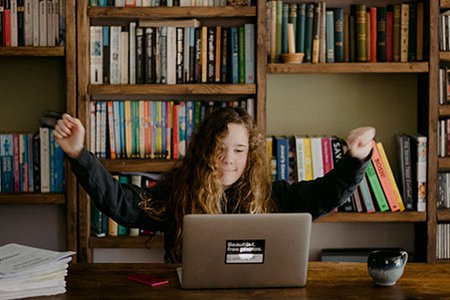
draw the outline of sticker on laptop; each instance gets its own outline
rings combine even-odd
[[[264,263],[265,244],[265,240],[227,240],[226,243],[225,260],[225,264],[260,264]]]

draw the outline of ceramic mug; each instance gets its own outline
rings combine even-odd
[[[402,276],[406,263],[408,259],[408,253],[405,251],[395,251],[381,250],[379,251],[374,251],[369,254],[367,262],[369,275],[373,278],[375,284],[382,286],[391,286],[395,285],[398,279]]]

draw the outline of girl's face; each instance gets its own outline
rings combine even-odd
[[[246,166],[249,148],[249,136],[246,127],[242,125],[230,123],[228,126],[228,135],[224,138],[222,146],[223,153],[221,159],[221,183],[225,189],[229,187],[237,181],[243,173]]]

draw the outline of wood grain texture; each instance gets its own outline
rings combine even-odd
[[[65,194],[61,193],[36,193],[0,193],[0,204],[9,204],[13,205],[22,204],[38,205],[43,204],[66,204]]]
[[[164,238],[160,235],[153,236],[138,236],[134,237],[128,236],[109,236],[101,238],[91,237],[89,241],[89,246],[92,248],[148,248],[146,249],[155,248],[163,248]]]
[[[307,286],[302,288],[238,289],[183,290],[179,286],[176,275],[175,265],[151,264],[78,264],[70,266],[67,281],[67,293],[52,298],[57,299],[85,299],[89,298],[116,299],[246,299],[250,298],[261,299],[446,299],[450,297],[450,268],[445,264],[429,264],[407,263],[403,276],[394,287],[379,287],[374,285],[367,271],[366,263],[341,263],[309,262]],[[156,287],[152,287],[127,280],[126,277],[137,273],[142,273],[169,280],[168,284]]]
[[[90,18],[131,18],[135,19],[140,18],[150,18],[155,17],[160,18],[162,15],[165,18],[210,18],[227,17],[231,18],[240,17],[256,17],[256,7],[252,6],[244,7],[234,7],[228,6],[226,7],[110,7],[106,8],[102,7],[89,7],[87,13]]]
[[[315,222],[323,223],[346,222],[410,222],[414,223],[419,222],[426,222],[427,217],[425,212],[378,212],[372,213],[342,212],[336,213],[331,213],[316,220]]]
[[[39,57],[61,57],[65,55],[65,46],[49,47],[29,47],[0,47],[0,56],[16,56]]]

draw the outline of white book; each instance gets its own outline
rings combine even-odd
[[[33,1],[31,0],[24,0],[24,45],[27,46],[32,46],[33,44]]]
[[[427,182],[427,173],[426,175],[427,167],[427,137],[419,135],[412,135],[412,142],[416,144],[414,148],[417,152],[416,155],[417,161],[412,163],[417,163],[417,179],[416,177],[417,183],[417,211],[422,212],[426,211],[426,200],[427,190],[426,186]]]
[[[17,10],[17,0],[10,0],[10,28],[9,28],[11,36],[11,46],[13,47],[17,47],[18,45],[18,29]]]
[[[244,49],[245,55],[245,83],[250,84],[255,82],[255,32],[254,34],[255,28],[254,24],[244,24],[244,37],[245,51]]]
[[[44,127],[40,127],[39,131],[40,137],[40,174],[41,192],[50,192],[50,162],[49,137],[50,131],[49,133],[49,128]]]
[[[119,26],[111,26],[110,29],[110,83],[113,84],[119,84],[120,82],[120,65],[119,60],[120,52],[120,43],[121,27]]]
[[[129,25],[129,83],[132,84],[136,84],[136,22],[130,22]]]
[[[39,46],[47,46],[47,5],[46,0],[39,0]]]
[[[174,27],[167,27],[167,84],[176,84],[176,32],[176,28]]]
[[[142,4],[143,0],[136,0],[136,6],[140,7],[144,6]]]
[[[124,7],[125,5],[125,0],[115,0],[115,6],[118,7]]]
[[[322,155],[322,148],[321,137],[311,137],[311,152],[312,160],[313,178],[315,179],[324,176],[323,162]]]
[[[96,151],[96,102],[90,102],[90,108],[89,106],[90,111],[89,120],[89,135],[90,139],[89,148],[88,148],[90,152],[95,153]]]
[[[305,170],[304,153],[304,148],[303,137],[297,136],[294,137],[294,138],[296,153],[295,152],[296,157],[296,161],[297,173],[298,181],[301,181],[306,180]]]
[[[180,0],[179,3],[180,3],[180,7],[186,7],[190,6],[191,2],[191,0]]]
[[[167,7],[172,7],[173,5],[173,0],[167,0]]]
[[[254,98],[248,98],[247,100],[246,98],[247,106],[247,112],[255,121],[255,106],[254,102],[255,104]]]
[[[102,116],[102,110],[101,101],[97,101],[96,103],[95,101],[96,106],[95,113],[95,152],[94,152],[96,156],[100,158],[101,156],[101,128],[102,124],[101,120]]]
[[[149,0],[142,0],[142,6],[145,7],[150,7],[151,5],[151,1]]]
[[[55,46],[54,33],[54,28],[53,9],[53,5],[52,0],[47,0],[47,46]]]
[[[39,33],[40,35],[39,23],[40,25],[39,12],[39,0],[31,0],[32,4],[32,45],[35,47],[39,46],[40,38]]]
[[[129,67],[129,57],[128,53],[129,45],[129,32],[127,31],[121,31],[120,38],[120,53],[119,57],[120,67],[120,83],[123,84],[128,84],[129,76],[128,77]]]
[[[133,7],[136,6],[136,0],[125,0],[125,6]]]
[[[103,84],[103,47],[102,30],[102,26],[91,26],[90,29],[90,84]]]

